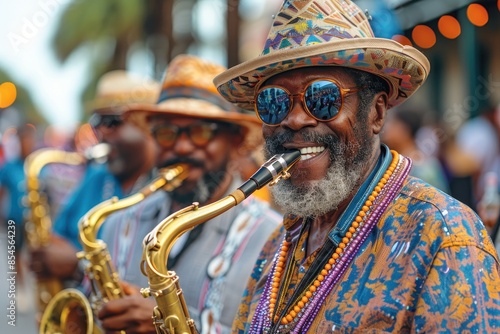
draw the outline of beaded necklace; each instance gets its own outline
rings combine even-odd
[[[284,238],[276,255],[268,278],[251,324],[251,333],[268,333],[274,323],[280,321],[275,332],[282,333],[302,333],[307,332],[327,296],[334,286],[338,282],[349,265],[353,260],[369,234],[389,204],[396,196],[411,168],[410,160],[401,156],[396,151],[391,151],[393,158],[391,163],[382,177],[371,193],[367,197],[354,220],[331,256],[313,282],[292,305],[284,315],[281,311],[281,316],[275,315],[280,288],[283,289],[283,277],[289,274],[285,267],[291,243]]]

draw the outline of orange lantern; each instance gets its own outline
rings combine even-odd
[[[391,39],[396,41],[404,45],[412,46],[412,41],[411,43],[410,39],[403,35],[399,35],[399,34],[391,37]]]
[[[9,82],[6,82],[0,85],[0,108],[7,108],[13,104],[16,99],[17,95],[17,92],[16,87],[13,83]]]
[[[467,16],[470,22],[474,25],[479,27],[483,26],[487,23],[489,19],[487,10],[481,5],[479,4],[470,4],[467,9]]]
[[[446,15],[444,15],[439,19],[438,24],[438,28],[441,34],[445,37],[450,39],[454,39],[460,35],[461,31],[460,23],[459,23],[457,19],[452,16]]]
[[[431,48],[436,42],[436,36],[433,30],[429,27],[425,25],[418,25],[413,28],[412,33],[412,38],[416,45],[417,44],[419,47],[424,48]]]

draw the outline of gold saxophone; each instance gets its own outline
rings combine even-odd
[[[33,152],[26,158],[24,167],[26,178],[26,195],[27,204],[30,209],[30,216],[25,225],[25,229],[28,247],[35,249],[47,246],[50,241],[50,237],[52,230],[52,220],[50,215],[50,211],[46,195],[40,188],[40,173],[45,166],[55,163],[60,163],[70,165],[77,165],[84,164],[87,160],[82,154],[75,152],[69,152],[61,150],[48,148],[43,148]],[[51,278],[46,279],[37,279],[36,283],[37,291],[37,303],[38,309],[41,313],[52,297],[57,293],[62,290],[62,283],[59,279]]]
[[[169,253],[175,241],[184,233],[198,225],[203,223],[223,213],[241,202],[256,190],[261,188],[267,184],[274,185],[281,179],[286,179],[291,175],[287,172],[300,158],[300,151],[295,150],[276,155],[269,160],[241,186],[223,199],[202,207],[195,203],[171,215],[158,224],[145,238],[143,242],[143,252],[141,264],[141,271],[149,278],[149,287],[140,290],[144,297],[154,296],[157,304],[153,312],[153,322],[158,334],[179,334],[196,333],[194,320],[189,317],[188,309],[179,282],[179,278],[174,271],[169,271],[166,265]]]
[[[161,175],[137,193],[121,200],[114,197],[97,205],[86,213],[79,224],[80,240],[84,250],[76,255],[82,261],[86,263],[85,272],[91,283],[90,303],[82,293],[75,289],[65,289],[58,293],[49,303],[42,317],[39,333],[61,333],[72,332],[71,328],[78,328],[88,334],[102,332],[95,322],[93,314],[105,303],[111,300],[122,298],[124,293],[120,285],[119,276],[114,267],[106,244],[96,237],[104,221],[110,214],[137,204],[158,190],[171,191],[179,186],[188,175],[188,169],[182,164],[177,166],[159,171]]]

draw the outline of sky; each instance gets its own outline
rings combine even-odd
[[[0,0],[0,60],[0,67],[4,70],[13,78],[14,84],[21,84],[29,90],[35,103],[49,122],[62,132],[71,133],[78,125],[80,109],[80,92],[84,83],[87,66],[84,58],[76,56],[70,58],[67,63],[61,64],[56,58],[49,46],[59,15],[70,0]]]

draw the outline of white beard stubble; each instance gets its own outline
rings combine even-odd
[[[343,202],[351,193],[360,180],[365,164],[354,164],[351,168],[347,168],[347,162],[345,158],[339,159],[338,155],[336,159],[329,168],[327,174],[324,179],[320,180],[310,181],[307,185],[301,186],[293,185],[290,179],[281,181],[275,186],[270,188],[276,205],[280,207],[285,214],[292,214],[301,217],[317,217],[337,209],[339,204]]]

